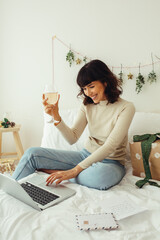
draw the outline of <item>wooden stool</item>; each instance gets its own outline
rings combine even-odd
[[[24,153],[23,148],[18,131],[19,131],[21,126],[19,125],[14,126],[16,127],[2,128],[1,126],[0,131],[0,164],[5,167],[5,169],[9,170],[10,172],[11,173],[12,173],[11,164],[12,164],[17,160],[19,161]],[[11,132],[13,133],[14,141],[15,141],[16,149],[17,152],[11,152],[3,153],[1,152],[2,148],[2,133],[6,133],[7,132]],[[18,155],[15,157],[10,157],[12,155]],[[8,156],[8,157],[6,157],[4,156]]]

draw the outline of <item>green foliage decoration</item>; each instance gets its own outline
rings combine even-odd
[[[76,60],[76,57],[74,53],[71,49],[71,46],[70,49],[66,56],[66,61],[68,61],[70,68],[75,61],[76,63],[77,64],[81,64],[82,60],[86,65],[88,59],[85,55],[82,59],[78,58]],[[138,95],[141,92],[143,87],[145,83],[144,77],[140,72],[140,63],[139,65],[139,73],[137,77],[136,78],[136,88],[135,90]],[[154,70],[154,67],[153,54],[151,54],[152,62],[152,67],[153,67],[152,71],[148,74],[147,81],[148,82],[151,84],[157,81],[157,76]],[[118,73],[119,77],[120,83],[123,84],[123,75],[124,75],[122,71],[122,63],[121,65],[121,71]],[[128,79],[132,79],[133,78],[133,74],[129,73],[128,75]],[[3,126],[6,127],[7,127],[7,125],[4,121]],[[156,57],[159,59],[160,59],[160,58]]]
[[[136,79],[136,90],[137,94],[141,92],[142,88],[145,83],[143,75],[140,73],[139,73]]]
[[[74,54],[70,49],[66,56],[66,61],[70,62],[69,63],[70,68],[75,59]]]
[[[151,71],[148,75],[148,79],[147,80],[151,85],[152,83],[157,81],[157,77],[155,72],[154,71],[153,69],[152,72]]]
[[[1,124],[4,128],[8,128],[10,125],[10,121],[6,118],[4,118],[4,120]]]
[[[5,128],[7,128],[11,126],[12,127],[16,126],[15,125],[15,123],[14,122],[10,122],[7,118],[4,118],[4,121],[1,122],[1,126]]]
[[[117,75],[121,76],[119,78],[121,82],[122,85],[123,83],[123,76],[122,67],[122,63],[121,65],[121,70],[119,74]]]
[[[86,65],[87,61],[87,59],[86,55],[83,59],[83,61]]]
[[[147,81],[151,84],[154,82],[156,82],[157,78],[156,74],[154,70],[154,63],[153,59],[153,55],[151,52],[152,66],[152,71],[148,74],[148,78]]]
[[[121,76],[119,78],[122,84],[123,82],[123,72],[122,71],[117,75]]]

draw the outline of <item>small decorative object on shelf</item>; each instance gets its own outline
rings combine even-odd
[[[11,175],[12,174],[18,162],[21,158],[23,154],[24,153],[23,148],[19,134],[20,128],[21,126],[16,124],[12,122],[11,121],[9,126],[9,122],[7,118],[3,119],[6,121],[2,122],[1,123],[1,124],[5,123],[5,126],[0,127],[0,172],[3,173],[7,171],[9,171]],[[12,133],[16,148],[16,152],[2,152],[2,148],[3,134],[5,134],[6,133]],[[14,127],[10,127],[13,126],[14,124]]]
[[[9,127],[14,127],[15,125],[15,123],[13,122],[11,122],[6,118],[3,119],[5,120],[0,122],[0,127],[8,128]]]
[[[10,126],[13,127],[15,126],[15,122],[10,122]]]

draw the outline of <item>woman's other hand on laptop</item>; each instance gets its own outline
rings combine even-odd
[[[83,172],[83,168],[81,168],[81,167],[77,165],[77,166],[72,169],[64,171],[57,171],[51,174],[50,175],[46,180],[46,185],[52,184],[54,181],[56,184],[57,185],[63,181],[63,180],[67,180],[73,178],[75,178],[82,170]]]

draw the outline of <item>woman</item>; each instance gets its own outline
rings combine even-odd
[[[74,144],[79,138],[87,125],[90,134],[85,143],[84,148],[80,151],[69,151],[41,148],[42,147],[31,148],[26,151],[23,156],[13,175],[13,178],[20,179],[32,173],[37,169],[42,170],[50,174],[46,181],[46,185],[56,182],[58,184],[65,180],[80,184],[88,187],[103,190],[105,190],[119,183],[125,174],[125,164],[127,137],[129,127],[135,112],[135,109],[132,103],[122,99],[119,97],[122,92],[120,85],[120,81],[109,69],[106,64],[99,60],[93,60],[82,67],[79,72],[77,78],[77,83],[80,88],[80,93],[77,95],[85,97],[81,106],[76,120],[71,128],[68,127],[61,118],[58,107],[59,98],[55,105],[48,104],[46,99],[43,98],[43,103],[46,113],[54,117],[55,122],[54,124],[70,144]]]

